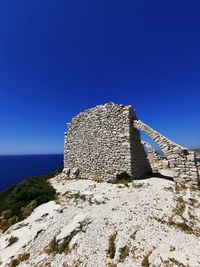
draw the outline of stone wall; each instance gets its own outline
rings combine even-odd
[[[150,127],[142,122],[138,120],[132,107],[109,103],[85,111],[76,116],[69,125],[68,131],[65,135],[64,160],[64,171],[71,179],[76,178],[106,180],[115,178],[119,174],[125,172],[134,179],[139,179],[154,170],[159,160],[152,147],[148,153],[149,160],[148,160],[140,138],[140,131],[144,132],[156,142],[168,160],[167,165],[173,172],[173,177],[176,182],[180,182],[189,183],[193,185],[199,184],[199,165],[196,160],[195,153],[173,142]],[[152,170],[149,162],[152,164]]]
[[[133,127],[133,120],[137,119],[131,106],[126,106],[109,103],[109,104],[98,106],[81,113],[73,119],[69,126],[68,132],[65,135],[64,162],[64,172],[71,178],[102,179],[106,180],[114,178],[119,174],[125,172],[135,179],[138,179],[145,176],[151,169],[149,164],[142,144],[141,143],[139,131]]]
[[[176,182],[180,182],[189,183],[193,185],[197,185],[199,182],[199,174],[197,165],[197,161],[195,157],[195,153],[173,142],[150,127],[142,122],[138,120],[134,120],[134,127],[140,131],[142,131],[152,138],[158,145],[163,152],[164,154],[167,158],[169,162],[169,166],[173,171],[173,177]]]
[[[169,167],[169,163],[168,160],[162,158],[156,150],[156,149],[151,146],[147,141],[142,141],[143,146],[146,148],[147,157],[151,166],[153,172],[156,173],[157,173]]]

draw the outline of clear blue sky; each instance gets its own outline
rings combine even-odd
[[[66,123],[79,112],[96,105],[111,101],[124,104],[131,104],[135,107],[139,118],[181,145],[191,147],[200,147],[200,1],[143,1],[139,0],[133,1],[83,0],[22,0],[0,0],[0,154],[63,153],[63,134],[66,128]]]

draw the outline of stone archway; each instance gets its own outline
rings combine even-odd
[[[180,182],[189,183],[195,185],[199,184],[199,175],[197,165],[197,163],[194,152],[175,143],[169,139],[153,129],[151,127],[139,120],[134,120],[133,124],[136,129],[143,132],[153,139],[158,145],[166,157],[168,158],[169,162],[169,166],[173,171],[173,175],[174,179],[176,182]]]

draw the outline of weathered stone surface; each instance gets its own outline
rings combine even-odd
[[[124,106],[111,103],[104,105],[95,107],[77,115],[68,126],[69,130],[65,136],[64,165],[64,168],[72,179],[79,178],[85,178],[90,179],[93,177],[104,180],[115,178],[117,174],[125,172],[133,178],[138,179],[145,176],[151,169],[147,157],[140,139],[140,135],[137,129],[133,128],[133,120],[137,118],[131,106]]]
[[[83,226],[89,224],[90,222],[90,218],[87,217],[86,214],[81,213],[74,216],[74,217],[70,223],[69,223],[61,229],[61,231],[56,237],[56,241],[58,244],[58,245],[62,246],[62,244],[66,242],[69,243],[74,235],[75,235],[81,230]]]
[[[188,186],[181,190],[172,181],[156,178],[147,179],[131,182],[128,186],[103,182],[99,183],[91,180],[65,180],[65,174],[60,174],[50,180],[51,185],[55,188],[57,197],[56,202],[51,201],[36,208],[28,218],[12,226],[5,232],[0,234],[0,267],[16,266],[20,255],[30,254],[29,258],[23,257],[24,261],[19,263],[18,267],[43,267],[47,266],[56,267],[96,267],[116,266],[121,267],[144,266],[158,267],[163,266],[186,266],[195,267],[199,266],[199,247],[200,211],[199,207],[200,199],[199,191]],[[16,240],[15,244],[10,242],[14,236]],[[109,252],[114,251],[112,261]]]

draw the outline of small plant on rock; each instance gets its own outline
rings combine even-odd
[[[118,181],[124,180],[128,181],[132,181],[132,179],[130,175],[125,171],[119,174],[117,174],[116,179]]]
[[[7,247],[11,246],[12,245],[18,241],[18,237],[15,237],[11,236],[8,241],[8,246]]]
[[[116,250],[115,242],[117,234],[117,232],[116,232],[112,234],[109,238],[108,250],[107,251],[108,254],[111,259],[114,259]]]
[[[116,175],[116,178],[111,179],[107,182],[113,184],[125,184],[123,185],[128,186],[128,183],[132,181],[132,179],[130,175],[126,172],[122,172],[122,173]]]
[[[21,262],[26,261],[30,258],[30,253],[26,253],[18,255],[18,257],[11,260],[11,261],[8,266],[9,267],[14,267],[18,266]]]

